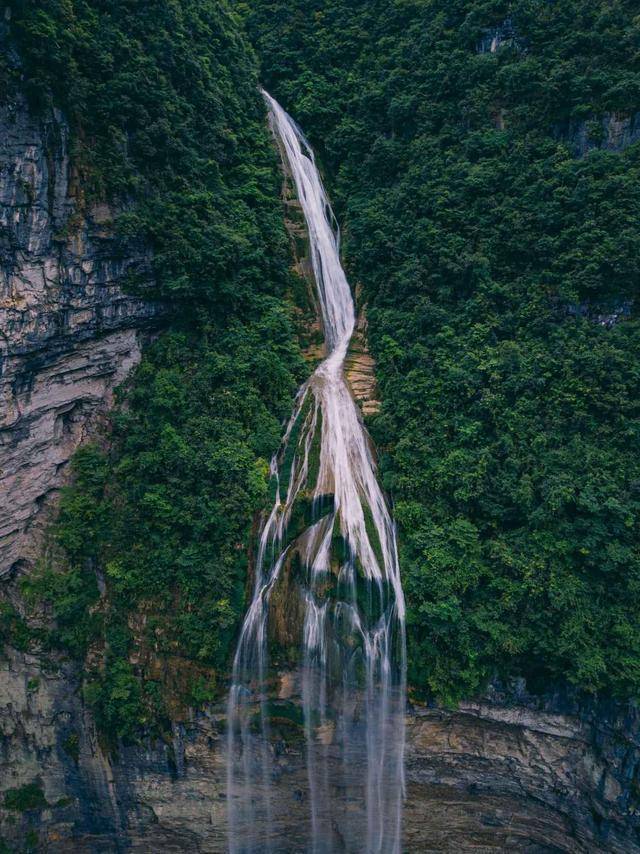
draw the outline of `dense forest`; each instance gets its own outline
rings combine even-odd
[[[640,22],[634,2],[599,0],[484,2],[464,0],[327,0],[277,0],[242,5],[261,60],[265,85],[295,115],[322,156],[345,235],[344,250],[353,281],[362,283],[383,406],[371,426],[400,531],[401,563],[409,610],[409,678],[413,688],[452,699],[478,691],[492,675],[524,676],[534,690],[568,683],[585,691],[637,698],[640,687],[639,439],[640,421],[637,297],[640,280],[640,146],[617,144],[612,131],[640,111]]]
[[[134,739],[142,727],[160,732],[180,705],[204,703],[223,685],[244,600],[253,519],[267,499],[269,461],[305,367],[296,340],[291,293],[296,289],[279,200],[281,182],[258,88],[259,79],[300,123],[318,152],[344,234],[344,253],[352,283],[360,283],[383,407],[368,421],[399,529],[400,559],[408,608],[409,682],[416,694],[450,701],[482,691],[491,677],[524,677],[534,691],[558,686],[625,699],[640,693],[640,365],[636,305],[640,274],[640,144],[627,144],[640,104],[640,18],[631,0],[482,0],[258,0],[248,3],[81,0],[27,0],[14,6],[10,33],[19,53],[4,55],[0,78],[4,93],[23,85],[34,110],[62,107],[74,132],[74,152],[88,195],[124,204],[118,225],[122,241],[145,239],[154,250],[156,289],[143,295],[170,303],[172,320],[126,385],[105,441],[79,450],[53,533],[55,557],[24,585],[31,604],[49,603],[55,629],[17,629],[13,615],[0,615],[22,644],[65,650],[85,667],[85,694],[107,739]]]
[[[0,615],[0,633],[53,650],[62,649],[84,665],[84,694],[107,741],[135,738],[142,728],[160,733],[185,704],[199,704],[224,690],[224,675],[244,601],[251,523],[267,496],[268,461],[280,440],[280,426],[304,371],[286,292],[292,287],[288,244],[279,200],[281,180],[260,94],[255,58],[234,15],[225,5],[202,0],[139,2],[30,1],[13,7],[10,32],[18,53],[4,52],[1,82],[5,94],[23,88],[35,111],[61,106],[71,123],[74,160],[80,170],[87,199],[106,199],[123,209],[117,223],[124,253],[130,240],[145,240],[154,250],[155,290],[130,282],[145,297],[169,301],[172,320],[121,392],[122,403],[103,442],[82,448],[75,457],[73,485],[64,493],[53,533],[54,555],[23,587],[36,614],[43,599],[51,607],[55,628],[27,630],[7,611]]]

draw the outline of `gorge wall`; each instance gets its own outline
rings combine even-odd
[[[452,710],[413,706],[407,718],[407,799],[405,809],[405,851],[640,852],[637,774],[640,751],[640,733],[637,715],[603,707],[569,707],[557,698],[542,704],[521,696],[519,702],[495,692],[481,701]],[[36,658],[17,654],[1,665],[0,716],[3,793],[30,784],[41,790],[40,803],[30,809],[0,809],[0,837],[11,850],[21,851],[30,832],[43,852],[86,852],[103,851],[224,852],[226,848],[226,785],[224,708],[218,705],[174,725],[172,741],[123,748],[110,758],[101,749],[91,721],[83,709],[76,677],[67,665],[44,671]],[[288,701],[282,701],[282,714],[273,730],[274,798],[284,802],[292,821],[275,850],[286,852],[301,851],[296,841],[307,816],[306,783],[302,760],[304,741],[299,726],[287,712]],[[291,674],[282,674],[280,697],[290,695]]]
[[[81,177],[69,160],[68,125],[60,112],[53,111],[43,119],[33,117],[21,96],[0,105],[0,452],[0,577],[31,565],[39,552],[42,511],[64,481],[68,461],[78,444],[94,433],[102,415],[110,406],[115,388],[139,360],[144,332],[158,319],[160,308],[125,293],[122,286],[130,275],[149,275],[150,255],[142,245],[124,245],[114,237],[113,225],[114,212],[106,203],[87,207],[83,201]]]
[[[64,482],[74,448],[97,432],[117,386],[139,359],[142,345],[161,318],[162,309],[125,293],[128,275],[150,275],[150,256],[144,245],[121,246],[112,233],[113,209],[83,203],[81,177],[70,162],[67,123],[58,111],[36,120],[20,98],[0,108],[0,338],[2,403],[0,407],[0,597],[19,604],[16,581],[37,561],[50,502]],[[619,707],[574,705],[561,698],[534,700],[521,691],[514,695],[497,692],[453,710],[414,705],[407,720],[406,851],[640,852],[640,735],[636,712]],[[0,662],[0,852],[225,851],[225,709],[214,705],[173,724],[172,738],[106,752],[83,700],[79,669],[61,657],[8,650]],[[296,836],[307,812],[297,727],[285,716],[273,749],[277,759],[276,797],[284,800],[292,819],[280,851],[297,851]],[[351,353],[352,384],[359,385],[363,407],[378,408],[372,366],[363,336]],[[624,143],[637,137],[636,119],[617,134]]]
[[[13,577],[28,569],[40,548],[43,512],[64,480],[67,462],[78,443],[93,433],[112,400],[113,390],[139,358],[141,341],[159,317],[159,308],[125,294],[122,287],[129,273],[149,272],[149,256],[141,246],[124,255],[113,237],[110,209],[102,206],[81,212],[78,177],[69,165],[66,122],[58,112],[43,122],[31,117],[23,100],[3,107],[1,141],[3,394],[2,540],[3,596],[15,598]],[[546,703],[494,694],[480,702],[463,705],[455,711],[415,706],[408,717],[406,851],[640,851],[639,785],[640,737],[637,716],[619,709],[572,707],[556,699]],[[115,756],[104,751],[83,701],[78,673],[68,661],[10,651],[0,665],[0,838],[8,851],[225,851],[226,816],[223,708],[214,707],[175,724],[172,741],[121,748]],[[278,774],[274,796],[285,800],[293,822],[279,851],[296,851],[296,835],[306,815],[305,789],[296,724],[289,723],[273,743]],[[30,791],[40,794],[16,804],[10,793]],[[74,229],[64,230],[75,213]]]

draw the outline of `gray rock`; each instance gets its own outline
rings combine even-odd
[[[520,51],[523,47],[522,41],[518,36],[511,18],[506,18],[502,23],[485,31],[482,36],[476,47],[477,52],[481,54],[492,53],[496,53],[501,47],[510,47]]]
[[[599,117],[580,121],[576,120],[568,121],[556,126],[555,131],[557,138],[566,143],[575,157],[585,157],[589,152],[597,149],[620,153],[633,144],[640,141],[640,113],[629,115],[614,113],[606,113]]]
[[[453,710],[415,706],[407,717],[405,851],[440,851],[613,852],[620,854],[640,853],[640,813],[639,792],[640,728],[636,710],[600,704],[572,704],[556,696],[542,704],[530,697],[496,693]],[[171,741],[123,747],[111,758],[102,750],[89,714],[82,706],[78,677],[71,666],[62,663],[56,672],[41,667],[37,657],[14,653],[0,668],[0,806],[5,790],[40,780],[49,808],[25,814],[0,808],[0,836],[12,845],[21,840],[29,827],[37,829],[43,849],[52,852],[225,852],[226,843],[225,705],[221,703],[174,724]],[[298,733],[273,735],[273,795],[275,812],[290,817],[273,848],[277,851],[303,851],[308,815],[307,781],[303,763],[304,747]],[[71,735],[77,738],[75,756],[69,749]]]
[[[162,308],[127,294],[123,286],[131,274],[150,278],[150,253],[146,247],[134,244],[125,247],[114,237],[112,225],[115,211],[103,203],[82,211],[78,205],[79,179],[68,158],[68,125],[57,110],[41,120],[31,115],[23,98],[0,106],[0,577],[15,568],[25,568],[38,556],[43,509],[64,481],[67,464],[77,445],[91,436],[113,400],[113,391],[140,359],[143,332],[157,322]]]

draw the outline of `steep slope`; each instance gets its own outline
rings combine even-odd
[[[150,276],[150,256],[141,242],[116,242],[113,232],[114,210],[104,202],[79,213],[76,194],[81,190],[69,159],[69,128],[59,111],[36,117],[21,96],[5,101],[0,111],[0,225],[2,236],[2,299],[0,309],[2,376],[1,381],[2,469],[0,473],[0,577],[34,564],[42,548],[42,510],[64,481],[69,460],[77,445],[94,432],[99,418],[112,403],[114,389],[141,358],[141,331],[157,323],[163,306],[127,294],[122,288],[132,274]],[[65,231],[74,216],[78,217],[71,232]]]
[[[11,4],[3,18],[0,93],[4,119],[2,189],[3,280],[6,284],[3,388],[6,404],[2,451],[4,531],[7,535],[0,592],[0,653],[2,657],[3,829],[14,842],[29,832],[43,840],[51,821],[28,809],[42,804],[41,783],[55,800],[79,797],[69,819],[74,833],[117,833],[119,825],[108,802],[108,752],[147,735],[169,739],[173,721],[220,692],[216,671],[225,669],[236,624],[242,611],[252,520],[267,494],[268,460],[304,369],[293,331],[287,239],[278,198],[280,181],[258,91],[254,57],[225,4],[196,2],[117,5],[79,2]],[[83,783],[73,782],[79,751],[86,742],[97,763]],[[162,319],[162,333],[141,354],[142,330]],[[33,513],[65,483],[61,497],[34,521]],[[87,809],[110,816],[87,826]]]
[[[639,23],[635,3],[532,0],[469,2],[266,0],[243,8],[262,62],[264,83],[297,118],[322,156],[339,220],[344,226],[344,251],[352,281],[360,281],[383,408],[371,422],[387,487],[394,499],[408,607],[409,681],[427,695],[456,699],[482,689],[491,675],[525,676],[530,687],[544,691],[554,682],[626,700],[640,691],[639,561],[639,382],[637,302],[640,279],[640,147],[636,142],[640,110]]]
[[[222,690],[249,564],[252,517],[267,501],[267,463],[304,372],[291,321],[289,259],[278,200],[281,182],[257,89],[256,61],[226,4],[194,0],[148,3],[26,0],[7,7],[12,50],[3,52],[0,95],[11,111],[6,158],[22,166],[2,173],[11,287],[32,299],[27,311],[8,306],[15,344],[11,372],[27,363],[33,389],[11,385],[42,414],[43,459],[64,463],[78,438],[96,438],[50,479],[13,420],[2,453],[18,447],[35,482],[59,486],[74,469],[44,554],[22,536],[10,542],[11,576],[0,581],[0,851],[224,851],[226,844]],[[412,684],[419,695],[471,696],[492,672],[524,674],[536,689],[557,681],[626,698],[637,694],[637,320],[637,23],[629,3],[320,2],[242,3],[263,59],[265,77],[320,149],[341,222],[347,222],[345,254],[367,314],[383,409],[371,422],[401,528],[402,565],[410,599]],[[637,851],[640,744],[634,706],[528,695],[520,684],[515,694],[497,692],[453,710],[415,704],[408,717],[406,835],[412,850]],[[280,783],[273,788],[296,833],[306,805],[294,722],[274,746]],[[100,430],[113,387],[135,361],[159,304],[170,329],[148,348]],[[40,389],[69,365],[79,384],[61,382],[75,405],[70,416]],[[55,270],[52,288],[32,284],[22,260]],[[16,488],[7,512],[21,524],[33,493]],[[47,249],[29,256],[28,238],[44,234]]]
[[[606,707],[578,708],[549,697],[545,704],[522,695],[509,698],[494,691],[493,695],[455,710],[418,708],[407,719],[407,796],[404,819],[407,850],[419,852],[465,851],[580,852],[640,852],[638,792],[630,777],[640,754],[640,737],[636,714],[618,714]],[[11,671],[1,671],[3,693],[11,702],[0,706],[0,724],[3,734],[3,771],[13,784],[0,811],[0,837],[12,853],[33,850],[36,840],[47,852],[227,852],[225,740],[225,707],[213,706],[174,726],[171,736],[162,742],[122,745],[116,758],[105,756],[78,695],[69,690],[76,684],[68,670],[43,674],[32,657],[19,655],[11,659]],[[292,724],[278,733],[273,791],[274,808],[290,816],[289,836],[293,851],[308,809],[303,796],[307,777],[301,760],[300,734]],[[265,830],[256,818],[256,833]]]

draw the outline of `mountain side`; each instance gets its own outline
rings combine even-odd
[[[230,7],[205,0],[116,4],[30,0],[7,6],[0,86],[3,122],[2,223],[8,417],[0,466],[9,487],[6,575],[0,580],[0,851],[224,851],[226,838],[223,698],[233,642],[245,604],[257,515],[268,502],[268,461],[306,368],[295,334],[312,313],[300,279],[293,275],[279,196],[282,182],[258,89],[258,61],[243,32],[242,14],[261,57],[263,81],[310,133],[344,232],[344,255],[363,310],[352,368],[396,514],[409,612],[409,661],[412,704],[408,715],[406,832],[411,850],[637,851],[640,760],[636,705],[638,679],[638,369],[636,308],[638,277],[637,19],[631,3],[367,2],[283,0]],[[291,840],[307,812],[294,712],[273,745],[279,778],[273,790],[292,816]],[[300,341],[312,360],[320,353],[313,323]],[[277,690],[295,700],[294,677],[286,672]]]
[[[640,149],[635,128],[640,110],[639,21],[634,2],[465,1],[267,0],[241,8],[261,59],[264,84],[303,127],[319,156],[343,232],[343,251],[351,281],[360,282],[381,407],[369,422],[399,529],[400,558],[408,609],[409,682],[426,697],[455,701],[482,691],[492,677],[525,678],[531,690],[543,692],[568,684],[588,694],[634,700],[640,691],[638,606],[640,497],[638,317],[640,210]]]

